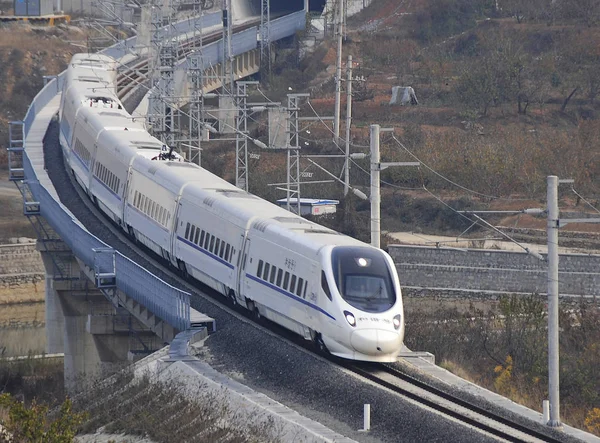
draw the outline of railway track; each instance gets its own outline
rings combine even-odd
[[[359,376],[402,396],[429,409],[434,410],[450,418],[502,440],[514,442],[558,442],[563,441],[546,433],[543,433],[489,411],[403,373],[397,369],[386,365],[371,365],[336,361],[339,365]],[[119,73],[118,85],[120,97],[124,96],[133,89],[146,81],[148,72],[149,60],[145,58],[136,61]],[[187,56],[196,43],[192,38],[182,44],[181,58]],[[211,43],[221,38],[221,31],[203,37],[203,43]],[[252,21],[235,28],[236,33],[256,25],[259,21]],[[172,278],[178,278],[172,270],[161,269],[170,274]],[[103,217],[98,217],[104,222],[110,227]],[[216,302],[223,307],[223,302]],[[133,244],[128,246],[137,249]],[[121,239],[127,241],[122,234]],[[158,268],[165,268],[159,264]]]
[[[419,404],[490,435],[509,442],[559,442],[563,440],[530,428],[522,424],[497,414],[453,395],[404,373],[398,369],[386,364],[377,365],[343,361],[339,363],[346,369],[376,384],[392,391]]]
[[[119,99],[123,99],[128,94],[139,86],[144,84],[148,80],[148,76],[150,61],[147,55],[142,58],[135,61],[120,69],[117,78],[117,92]],[[178,61],[187,57],[197,45],[199,37],[195,36],[187,39],[180,43],[178,50]],[[220,30],[202,36],[202,44],[207,45],[219,41],[222,36],[222,31]],[[238,33],[253,27],[260,25],[260,19],[253,20],[234,26],[233,33]]]
[[[342,360],[330,355],[321,355],[309,342],[275,324],[268,322],[263,319],[252,321],[251,314],[242,312],[229,304],[221,295],[193,280],[185,279],[174,270],[161,262],[154,253],[135,243],[124,233],[119,231],[85,196],[69,175],[70,181],[78,196],[79,201],[94,215],[96,220],[112,231],[115,236],[136,254],[153,263],[162,273],[161,277],[190,291],[193,297],[199,297],[203,293],[205,299],[243,321],[255,323],[257,327],[288,342],[292,345],[341,367],[348,371],[381,387],[389,390],[419,405],[489,435],[504,441],[515,442],[560,442],[564,440],[531,428],[485,409],[411,376],[388,364],[372,364]],[[129,258],[136,259],[135,255]]]

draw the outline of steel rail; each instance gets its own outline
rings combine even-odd
[[[460,398],[413,377],[385,364],[369,366],[350,361],[338,363],[343,367],[352,372],[392,391],[423,405],[487,433],[511,442],[528,442],[533,439],[545,442],[557,443],[563,441],[548,434],[532,429],[525,425],[497,414]],[[423,391],[439,399],[428,398],[424,395],[414,392],[380,376],[378,372],[382,372],[415,387],[419,390]],[[466,410],[462,412],[441,403],[448,402]],[[515,435],[515,433],[520,433],[531,439],[523,438]],[[469,416],[467,412],[481,416],[481,418]],[[482,418],[492,421],[492,424],[486,424]]]

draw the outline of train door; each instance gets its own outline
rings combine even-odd
[[[315,275],[317,275],[317,265],[313,262],[310,269],[310,276],[308,280],[305,284],[306,285],[302,296],[310,305],[305,305],[307,317],[310,326],[314,328],[316,322],[318,318],[316,309],[313,307],[319,306],[318,293],[318,288],[315,283],[316,280]]]
[[[133,158],[128,168],[127,177],[126,181],[124,185],[122,204],[122,208],[123,220],[122,222],[124,229],[128,230],[129,233],[132,234],[132,232],[129,232],[127,216],[127,202],[130,202],[133,206],[133,196],[131,199],[129,196],[129,190],[132,185],[132,178],[133,174],[132,167]]]
[[[177,252],[176,250],[177,246],[177,234],[179,226],[178,227],[181,211],[182,210],[181,193],[177,198],[177,202],[175,206],[175,214],[173,214],[173,224],[169,227],[170,231],[170,245],[169,249],[171,257],[171,262],[173,266],[178,267],[177,258],[176,260]]]
[[[250,247],[250,238],[242,234],[242,246],[239,252],[238,261],[237,260],[238,266],[237,291],[237,295],[241,297],[246,295],[248,291],[248,285],[247,280],[245,277],[245,273],[248,260],[249,251]]]

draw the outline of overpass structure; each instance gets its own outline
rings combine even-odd
[[[65,380],[67,388],[74,386],[80,376],[101,375],[110,371],[123,362],[151,352],[172,341],[177,334],[199,325],[210,325],[212,320],[190,308],[190,294],[168,284],[89,232],[61,201],[45,167],[44,139],[51,121],[57,115],[65,72],[49,80],[32,102],[23,121],[11,122],[9,128],[9,179],[15,183],[23,195],[23,213],[30,219],[38,235],[38,246],[46,269],[46,318],[47,352],[51,354],[64,352]],[[239,79],[258,71],[259,65],[257,54],[259,27],[253,26],[233,36],[233,49],[237,62],[233,64],[235,78]],[[270,23],[271,41],[289,37],[305,27],[305,14],[303,10],[282,17]],[[118,43],[102,52],[126,64],[139,62],[143,55],[136,54],[137,36]],[[208,62],[216,66],[223,62],[218,40],[206,48]],[[197,22],[191,18],[174,25],[181,36],[192,35]],[[220,25],[217,14],[202,18]]]

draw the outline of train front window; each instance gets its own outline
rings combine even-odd
[[[391,274],[382,252],[371,248],[357,247],[336,247],[332,252],[332,265],[336,286],[343,299],[352,306],[367,312],[384,312],[391,308],[396,302],[396,295]]]

